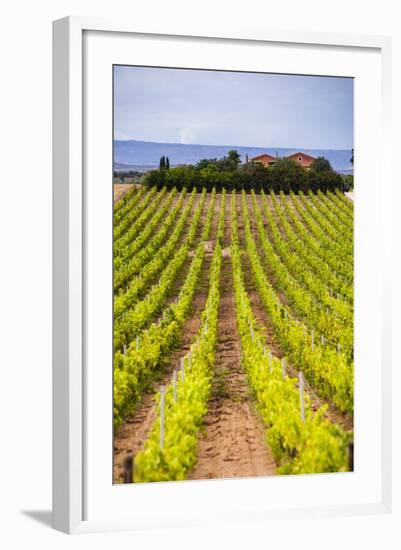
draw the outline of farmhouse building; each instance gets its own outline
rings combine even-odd
[[[258,162],[262,164],[266,167],[267,167],[273,164],[278,160],[277,157],[274,157],[266,153],[255,157],[250,160],[253,162]]]
[[[316,159],[310,155],[300,152],[298,152],[283,158],[285,158],[294,161],[301,166],[306,169],[310,169],[311,166]],[[249,159],[253,162],[258,162],[262,164],[266,167],[273,165],[278,159],[278,157],[274,157],[266,153]]]
[[[291,155],[287,157],[286,158],[294,161],[304,168],[309,169],[313,163],[316,159],[315,158],[311,156],[301,152],[297,152],[297,153]]]

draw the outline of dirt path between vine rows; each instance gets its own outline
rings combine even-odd
[[[155,393],[161,385],[166,385],[171,381],[173,370],[179,368],[181,358],[185,356],[194,340],[200,327],[201,314],[205,306],[208,289],[208,279],[217,228],[220,199],[217,199],[210,235],[210,241],[207,242],[205,259],[201,270],[200,279],[196,289],[193,301],[193,310],[183,326],[179,348],[173,354],[167,366],[162,370],[151,388],[144,393],[141,401],[135,413],[127,417],[125,421],[114,436],[114,483],[124,483],[123,467],[126,457],[134,457],[142,448],[149,434],[151,428],[156,418]],[[181,271],[174,284],[174,288],[169,302],[175,299],[185,279],[188,269],[186,268]],[[208,197],[202,212],[198,234],[200,236],[206,216],[208,203],[211,197]],[[200,195],[198,195],[196,201],[200,200]],[[194,205],[194,212],[197,206]]]
[[[229,251],[230,235],[230,198],[227,194],[224,246],[220,294],[221,292],[218,325],[218,339],[212,395],[208,405],[208,410],[204,422],[204,428],[199,437],[197,452],[197,462],[188,478],[192,480],[263,476],[275,475],[276,466],[271,451],[265,442],[265,435],[262,421],[255,409],[254,401],[241,366],[240,340],[236,325],[235,307],[232,276],[232,265]]]

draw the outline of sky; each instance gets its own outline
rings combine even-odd
[[[348,78],[213,71],[123,66],[114,66],[114,138],[120,140],[133,140],[214,145],[224,145],[326,149],[351,149],[353,145],[353,79]]]

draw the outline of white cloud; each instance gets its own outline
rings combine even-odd
[[[187,128],[183,128],[179,131],[180,143],[183,144],[187,144],[196,143],[197,136],[197,132],[193,129],[189,128],[185,127]]]

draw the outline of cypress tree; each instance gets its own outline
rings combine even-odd
[[[159,168],[161,170],[165,168],[165,158],[163,155],[160,159]]]
[[[166,157],[166,161],[165,165],[166,169],[169,169],[170,168],[170,164],[169,159],[170,158]]]

